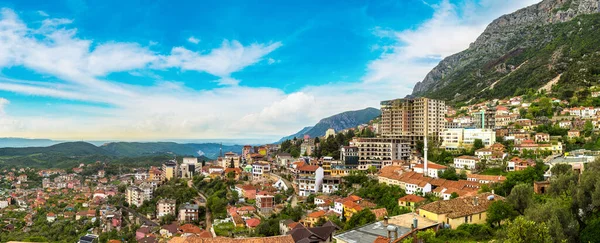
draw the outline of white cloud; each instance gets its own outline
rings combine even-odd
[[[41,16],[45,17],[49,17],[49,13],[48,15],[45,11],[40,11],[42,10],[36,12]]]
[[[182,70],[188,70],[206,72],[225,80],[231,80],[230,75],[258,62],[265,56],[278,48],[282,46],[281,42],[277,42],[269,44],[261,44],[255,43],[248,46],[243,46],[240,42],[224,40],[219,48],[213,49],[209,53],[205,54],[189,50],[183,47],[177,47],[173,48],[169,56],[164,56],[162,62],[155,65],[158,67],[167,68],[176,67]],[[223,83],[231,83],[229,82],[220,82]]]
[[[198,44],[200,41],[200,39],[193,37],[195,36],[191,36],[187,39],[188,41],[189,42],[194,44]]]
[[[440,58],[466,48],[493,18],[529,4],[534,0],[482,0],[476,4],[456,6],[445,1],[435,6],[433,18],[410,30],[392,30],[382,27],[373,32],[387,41],[384,46],[375,44],[374,50],[383,52],[378,58],[368,63],[362,82],[333,82],[314,86],[307,86],[296,92],[289,94],[275,88],[238,86],[239,82],[231,75],[264,60],[269,65],[279,61],[267,56],[283,45],[279,42],[243,45],[235,40],[226,40],[217,48],[210,50],[193,50],[174,46],[169,54],[154,53],[149,47],[134,43],[111,42],[107,43],[94,43],[90,40],[77,37],[77,30],[66,28],[67,20],[50,20],[42,29],[32,29],[22,22],[12,10],[2,9],[0,23],[0,67],[21,66],[65,81],[57,83],[31,80],[14,80],[0,77],[0,90],[21,94],[84,101],[85,105],[61,106],[70,113],[59,117],[45,115],[10,117],[6,114],[0,116],[0,130],[5,136],[46,137],[61,139],[136,139],[253,137],[258,138],[269,137],[275,139],[280,136],[290,134],[307,125],[312,125],[320,119],[343,111],[361,109],[369,106],[378,107],[380,100],[402,97],[410,92],[414,83],[421,80]],[[210,73],[222,86],[212,90],[191,89],[180,82],[163,80],[158,76],[151,75],[153,69],[167,68]],[[104,80],[105,75],[121,71],[148,77],[150,82],[142,86]]]
[[[383,38],[391,38],[396,41],[396,45],[384,50],[379,58],[369,63],[364,81],[369,83],[377,82],[400,83],[411,86],[422,80],[429,70],[435,66],[443,58],[466,49],[477,37],[493,19],[521,8],[535,3],[540,0],[483,0],[478,2],[470,1],[458,6],[446,0],[442,0],[438,5],[429,4],[434,10],[433,17],[413,29],[397,31],[381,28],[376,28],[374,34]]]
[[[9,104],[10,103],[9,100],[8,100],[4,98],[0,97],[0,115],[4,115],[5,113],[5,106]]]

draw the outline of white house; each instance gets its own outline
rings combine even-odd
[[[286,184],[283,180],[279,179],[278,181],[273,184],[273,188],[274,187],[281,191],[286,191],[288,190],[288,186]]]
[[[335,192],[339,190],[339,186],[341,182],[341,178],[339,177],[337,177],[325,176],[323,180],[322,187],[321,191],[326,194],[330,194]]]
[[[413,179],[405,181],[405,188],[406,194],[414,194],[418,192],[422,192],[423,194],[431,192],[431,187],[432,187],[430,183],[425,181]]]
[[[492,155],[492,151],[491,149],[483,148],[475,151],[475,156],[479,158],[480,159],[489,159]]]
[[[465,168],[470,170],[475,169],[475,165],[480,161],[480,159],[476,157],[463,155],[456,158],[454,158],[454,162],[453,167],[458,168],[456,169],[461,169]]]
[[[0,209],[1,209],[5,208],[9,206],[8,200],[5,199],[1,199],[3,200],[0,200]]]
[[[447,168],[446,166],[440,165],[432,162],[428,162],[428,167],[426,176],[428,177],[435,178],[439,178],[439,174],[440,176]],[[416,164],[413,169],[417,173],[424,174],[424,164]]]
[[[572,122],[568,120],[563,120],[559,122],[559,127],[562,128],[571,128]]]
[[[48,212],[46,219],[48,220],[46,221],[51,223],[55,221],[56,219],[56,215],[54,213],[50,212],[49,214]]]

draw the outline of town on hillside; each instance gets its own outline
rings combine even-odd
[[[243,147],[242,151],[223,151],[216,160],[200,160],[196,157],[178,157],[150,166],[130,166],[102,161],[82,163],[75,167],[45,169],[25,167],[3,168],[0,184],[0,241],[53,242],[294,242],[382,243],[387,242],[478,242],[507,237],[525,228],[534,235],[557,242],[596,241],[600,224],[598,219],[600,179],[600,91],[580,91],[577,101],[568,100],[533,91],[506,99],[497,99],[471,104],[447,104],[443,101],[426,98],[409,98],[381,101],[381,116],[366,124],[341,131],[330,129],[321,137],[304,136],[274,144]]]

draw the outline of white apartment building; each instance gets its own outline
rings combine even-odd
[[[463,155],[455,158],[454,159],[453,167],[457,168],[458,169],[462,169],[467,168],[465,169],[471,170],[475,169],[476,163],[480,162],[479,158],[476,157]]]
[[[342,178],[338,177],[325,176],[323,180],[322,187],[321,191],[326,194],[330,194],[335,192],[338,191],[341,183],[341,179]]]
[[[139,187],[137,186],[131,186],[126,189],[126,199],[129,205],[134,205],[138,207],[142,205],[144,201],[147,201],[152,199],[152,188],[153,187],[142,184],[143,185]]]
[[[299,196],[308,196],[311,194],[315,194],[319,192],[323,183],[324,175],[324,168],[314,165],[305,165],[297,169],[298,173],[296,177],[295,183],[297,183],[298,193]]]
[[[445,129],[440,135],[442,142],[442,147],[449,151],[462,149],[463,148],[470,148],[474,143],[476,139],[481,139],[483,143],[486,148],[490,146],[496,142],[496,134],[494,130],[488,129],[473,129],[456,128],[452,129]]]
[[[149,176],[149,173],[147,171],[143,171],[140,170],[136,171],[136,172],[134,176],[135,180],[147,180]]]
[[[198,164],[198,159],[195,157],[184,157],[182,163],[187,164]]]
[[[587,118],[594,117],[598,111],[598,108],[590,107],[575,107],[569,109],[569,114],[572,116],[576,116],[584,118]]]
[[[171,215],[176,216],[176,201],[173,199],[162,199],[157,202],[157,217],[162,217],[170,214]]]
[[[256,181],[259,181],[268,178],[270,171],[270,165],[268,162],[264,161],[258,161],[260,162],[253,163],[252,166],[252,179]]]
[[[366,170],[373,165],[383,167],[391,165],[394,160],[409,160],[411,151],[410,144],[401,139],[391,138],[355,138],[350,142],[350,146],[358,148],[358,163],[359,161],[358,170]]]

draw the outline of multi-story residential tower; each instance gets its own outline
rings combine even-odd
[[[425,98],[410,98],[381,101],[381,107],[382,117],[380,127],[382,137],[397,138],[403,138],[407,140],[414,149],[417,141],[423,141],[426,133],[432,140],[437,140],[439,133],[443,131],[445,124],[445,120],[446,106],[444,101]]]
[[[168,161],[162,164],[162,172],[163,174],[162,179],[167,180],[167,181],[177,177],[177,165],[176,161]]]
[[[496,109],[492,108],[487,108],[489,109],[483,109],[472,114],[473,118],[473,124],[474,128],[485,129],[494,129],[496,126]]]

